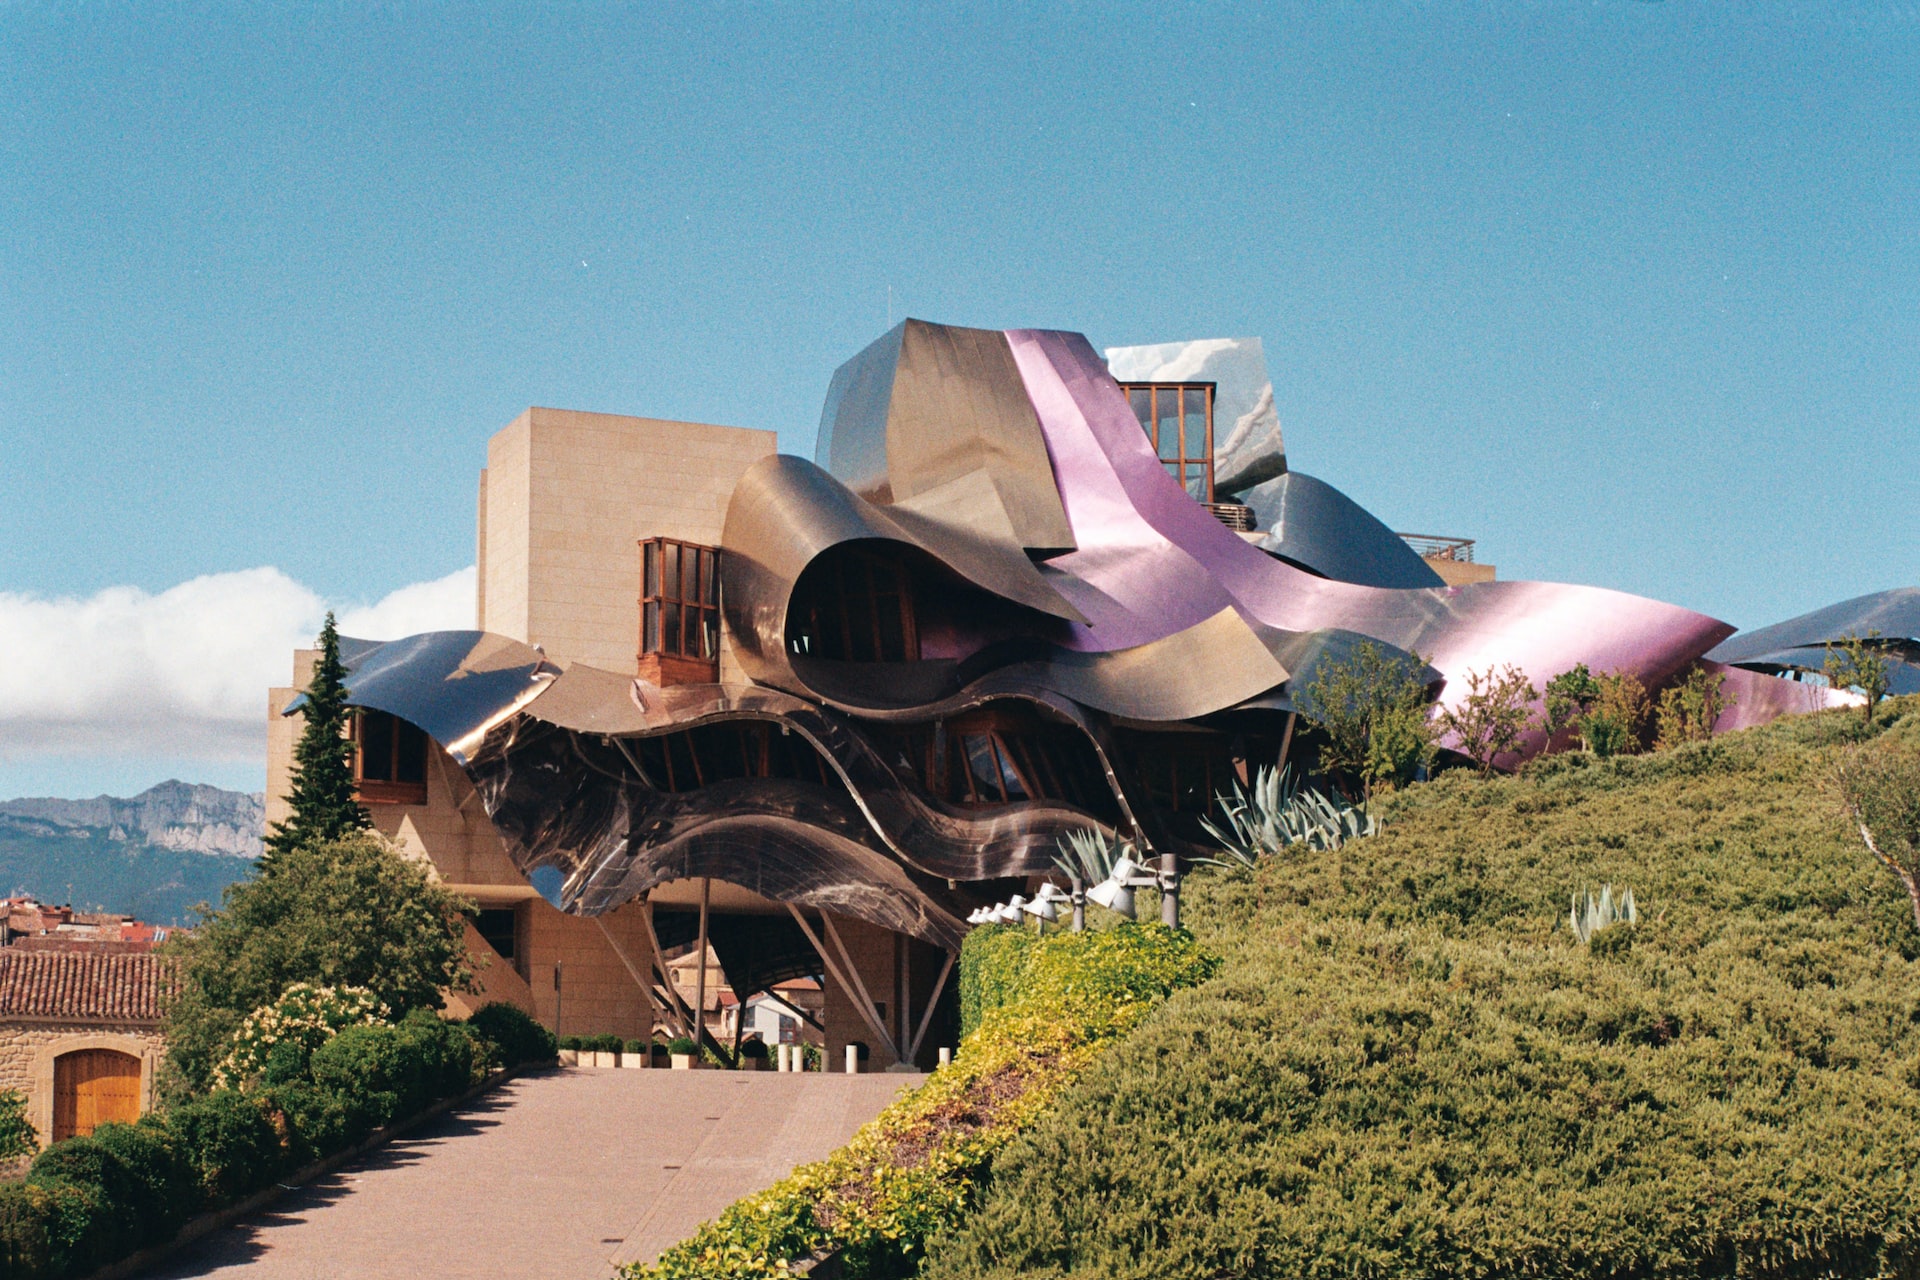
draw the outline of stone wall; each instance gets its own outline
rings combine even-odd
[[[62,1022],[0,1021],[0,1088],[18,1089],[28,1097],[28,1114],[44,1147],[51,1136],[53,1116],[54,1062],[62,1054],[87,1049],[110,1049],[141,1059],[141,1109],[143,1114],[153,1106],[154,1074],[164,1053],[164,1042],[156,1028]]]

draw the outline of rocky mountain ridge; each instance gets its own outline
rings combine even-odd
[[[0,801],[0,828],[22,837],[92,835],[112,844],[142,845],[176,851],[252,860],[261,854],[264,823],[264,795],[167,780],[131,798],[103,796],[90,799],[28,798]]]

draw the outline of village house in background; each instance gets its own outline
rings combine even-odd
[[[99,912],[77,912],[70,906],[45,905],[26,895],[0,900],[0,946],[49,951],[150,952],[168,937],[172,929],[142,922],[129,915]]]
[[[45,905],[28,896],[0,900],[0,1088],[17,1089],[28,1098],[28,1113],[42,1144],[89,1133],[101,1122],[135,1120],[152,1106],[154,1074],[165,1049],[159,1030],[170,963],[152,951],[172,931],[117,914],[74,912],[71,907]]]

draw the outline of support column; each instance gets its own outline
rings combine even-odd
[[[707,1040],[704,1003],[707,969],[710,883],[710,878],[702,876],[698,924],[698,967],[694,1016],[696,1029],[693,1038],[697,1047],[703,1045]]]

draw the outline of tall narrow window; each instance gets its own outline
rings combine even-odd
[[[426,769],[429,737],[415,725],[385,712],[363,709],[355,712],[352,724],[352,738],[354,745],[354,775],[357,799],[366,804],[427,804]]]
[[[1120,386],[1164,466],[1196,500],[1210,503],[1215,500],[1213,470],[1213,383],[1125,383]]]
[[[718,599],[718,549],[668,538],[655,538],[641,541],[641,628],[639,650],[640,675],[658,685],[717,682],[720,630]]]

